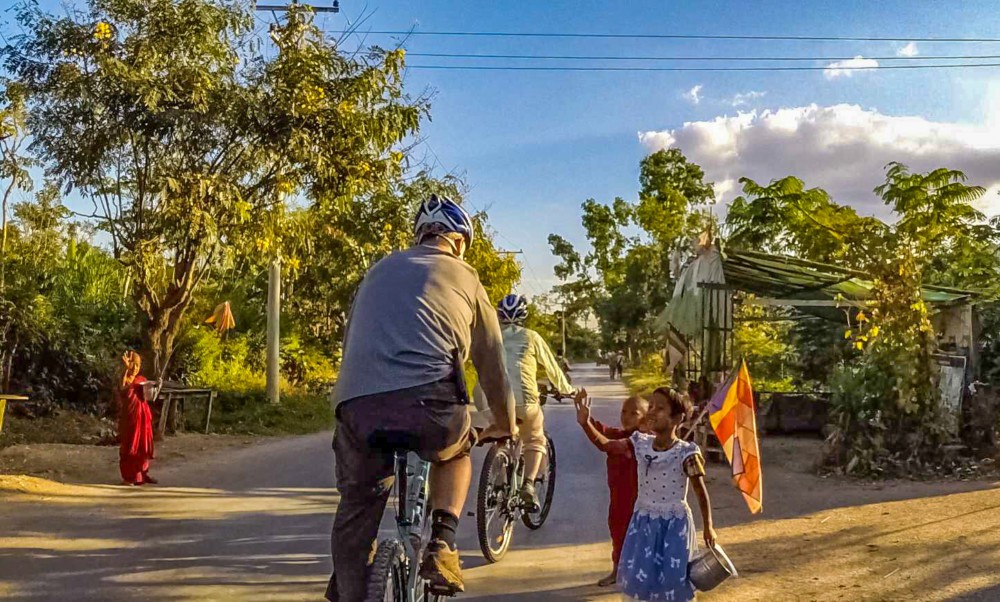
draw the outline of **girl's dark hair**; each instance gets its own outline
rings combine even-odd
[[[671,416],[681,416],[686,419],[691,413],[691,403],[687,395],[683,394],[672,388],[668,387],[660,387],[653,391],[653,395],[660,395],[667,399],[671,408]]]

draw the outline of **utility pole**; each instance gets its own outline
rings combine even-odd
[[[562,323],[562,356],[565,360],[567,356],[566,341],[566,324],[565,305],[560,313],[561,313]]]
[[[271,261],[268,272],[266,340],[266,383],[267,395],[269,402],[277,404],[280,400],[280,305],[281,271],[279,258],[275,258]]]
[[[266,317],[266,389],[268,401],[275,404],[280,402],[280,303],[281,275],[280,258],[276,257],[269,264]],[[298,0],[291,0],[289,5],[255,5],[255,10],[272,12],[286,12],[299,5]],[[339,13],[339,0],[333,0],[332,5],[328,7],[322,6],[309,6],[314,13]],[[278,200],[283,202],[283,194]],[[272,36],[274,30],[272,24]]]

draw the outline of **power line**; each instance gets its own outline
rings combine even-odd
[[[406,57],[436,58],[497,59],[532,60],[614,60],[637,61],[641,60],[654,61],[744,61],[750,62],[816,61],[842,61],[854,59],[858,56],[821,57],[759,56],[647,56],[569,55],[483,54],[463,53],[428,53],[407,51]],[[953,55],[949,56],[865,56],[864,59],[883,61],[894,60],[904,61],[919,60],[993,60],[1000,59],[1000,55]]]
[[[373,30],[365,33],[379,35],[429,36],[450,37],[513,37],[556,38],[613,39],[664,39],[687,40],[739,40],[774,41],[887,42],[911,42],[932,43],[936,42],[959,43],[999,43],[1000,38],[925,37],[840,36],[801,36],[779,35],[719,35],[697,34],[641,34],[637,33],[623,34],[601,33],[535,32],[479,32],[463,31]],[[346,31],[340,31],[336,33],[355,33]]]
[[[592,72],[597,71],[620,72],[770,72],[793,71],[811,71],[837,69],[847,71],[891,70],[902,69],[947,69],[993,67],[1000,67],[1000,63],[963,63],[959,64],[910,65],[846,66],[772,67],[602,67],[598,66],[588,67],[503,66],[471,65],[407,65],[408,69],[437,70],[471,70],[494,71],[569,71]]]

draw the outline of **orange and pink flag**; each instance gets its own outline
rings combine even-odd
[[[734,371],[710,401],[708,410],[710,422],[731,466],[734,482],[742,494],[751,512],[755,514],[762,511],[762,474],[756,424],[755,407],[750,377],[745,361],[743,361],[738,371]]]

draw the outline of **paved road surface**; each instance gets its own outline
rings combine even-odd
[[[108,485],[51,487],[43,497],[0,495],[0,535],[0,599],[22,600],[320,600],[330,568],[328,534],[337,498],[334,488],[329,433],[281,440],[156,470],[162,484],[154,488],[131,489]],[[512,550],[502,564],[485,565],[476,543],[474,518],[464,516],[460,532],[469,593],[461,600],[612,600],[611,592],[588,585],[607,573],[610,565],[606,523],[607,496],[602,455],[591,447],[576,425],[571,404],[546,406],[547,425],[557,447],[559,473],[554,508],[544,528],[534,533],[518,525]],[[626,392],[620,383],[608,383],[605,369],[591,365],[576,367],[571,375],[595,397],[595,417],[617,424],[618,405]],[[473,458],[478,473],[484,451],[477,449]],[[475,496],[469,496],[468,510],[474,508]]]

